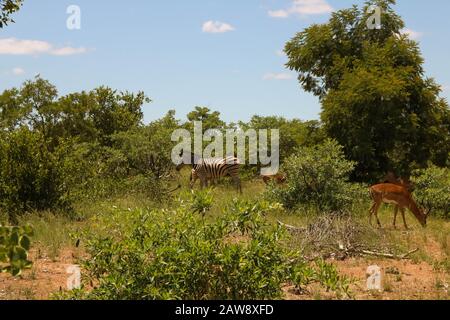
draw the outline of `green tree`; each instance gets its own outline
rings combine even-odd
[[[117,133],[127,131],[142,125],[143,116],[142,105],[151,101],[143,92],[134,93],[117,91],[107,87],[100,87],[89,92],[73,93],[59,98],[57,88],[48,81],[38,77],[24,83],[22,87],[4,91],[0,96],[0,130],[10,131],[23,126],[27,126],[42,133],[46,142],[55,141],[59,138],[67,138],[76,137],[85,142],[99,141],[106,144],[111,144],[110,136]]]
[[[282,117],[273,116],[265,117],[254,115],[248,123],[240,122],[239,125],[243,130],[253,129],[257,130],[264,129],[276,129],[280,130],[280,139],[279,143],[280,147],[280,160],[282,161],[287,158],[295,152],[295,149],[301,146],[314,146],[324,141],[325,137],[319,121],[304,121],[297,119],[288,120]]]
[[[206,107],[201,107],[197,106],[194,111],[190,112],[187,116],[187,119],[191,122],[195,121],[199,121],[203,123],[203,130],[206,131],[210,129],[222,129],[226,126],[225,122],[220,119],[220,112],[216,111],[212,111]]]
[[[12,20],[11,15],[17,11],[19,10],[23,3],[23,0],[0,0],[0,28],[2,28],[10,23],[14,23],[14,20]]]
[[[145,103],[150,103],[151,101],[142,91],[135,94],[128,92],[117,92],[117,91],[107,87],[99,87],[93,91],[95,103],[90,112],[92,115],[93,124],[99,131],[102,137],[107,137],[113,134],[129,130],[142,124],[143,117],[142,106]]]
[[[434,80],[426,77],[423,67],[424,62],[417,43],[401,33],[405,25],[401,18],[391,9],[396,0],[371,0],[361,9],[356,6],[335,12],[326,24],[316,24],[297,34],[286,46],[285,50],[289,59],[287,66],[299,73],[299,80],[303,88],[319,97],[323,108],[321,116],[326,133],[344,146],[344,151],[348,158],[358,163],[353,176],[358,180],[374,180],[391,170],[400,175],[409,175],[413,169],[426,166],[428,161],[432,160],[439,165],[445,165],[450,147],[450,113],[447,102],[439,96],[441,90]],[[372,30],[366,26],[371,14],[367,12],[370,5],[379,6],[382,10],[382,28]]]

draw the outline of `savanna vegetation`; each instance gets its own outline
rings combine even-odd
[[[385,294],[394,298],[449,298],[450,164],[450,110],[434,80],[426,77],[418,44],[401,33],[404,23],[393,9],[394,0],[369,1],[383,8],[383,29],[368,30],[366,8],[355,7],[335,12],[326,24],[311,26],[293,37],[286,45],[287,67],[298,72],[301,87],[319,97],[323,108],[320,121],[254,116],[249,122],[225,123],[219,112],[198,106],[184,118],[171,109],[163,118],[144,124],[142,106],[152,101],[142,92],[122,92],[102,86],[92,90],[61,95],[51,82],[38,76],[19,87],[6,90],[0,94],[0,270],[6,272],[0,279],[0,298],[111,299],[262,299],[381,298],[380,293],[364,293],[365,276],[350,272],[346,261],[363,268],[373,263],[386,265]],[[280,129],[281,170],[286,177],[286,182],[265,185],[259,176],[260,166],[242,165],[243,195],[237,193],[226,178],[213,188],[190,191],[188,187],[190,168],[177,173],[171,159],[173,130],[181,128],[192,130],[194,121],[202,121],[204,129]],[[367,187],[382,181],[387,172],[410,178],[414,186],[413,196],[421,206],[431,209],[427,230],[415,223],[409,231],[390,228],[393,206],[383,208],[381,218],[385,228],[377,229],[368,225],[368,213],[371,203]],[[53,263],[61,267],[71,264],[82,265],[82,288],[73,291],[57,290],[65,284],[65,278],[47,291],[11,287],[8,281],[13,276],[36,283],[44,264],[47,271]],[[426,290],[412,287],[403,288],[406,275],[395,261],[404,259],[431,270]],[[10,14],[19,9],[20,1],[0,1],[0,27],[10,22]]]

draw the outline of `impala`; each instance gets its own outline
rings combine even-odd
[[[370,217],[369,221],[372,226],[372,218],[375,214],[379,228],[381,224],[378,217],[378,212],[382,203],[394,204],[397,206],[394,215],[394,220],[393,225],[396,229],[396,222],[399,209],[401,211],[405,228],[408,229],[405,214],[405,208],[410,210],[418,220],[423,227],[425,227],[428,215],[430,211],[429,209],[426,213],[418,207],[411,194],[405,186],[388,183],[384,183],[370,187],[370,194],[374,201],[374,203],[370,210]]]
[[[261,176],[263,180],[266,185],[269,185],[271,181],[275,181],[276,183],[280,185],[285,183],[287,179],[285,175],[283,174],[277,174],[273,175],[261,175]]]
[[[409,178],[398,178],[394,172],[390,171],[389,171],[384,178],[383,184],[384,183],[388,183],[397,185],[405,187],[411,194],[414,190],[414,186],[412,182],[411,182]],[[398,205],[395,205],[394,213],[394,217],[397,217],[398,213],[399,207]]]

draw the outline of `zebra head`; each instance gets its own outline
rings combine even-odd
[[[180,158],[182,158],[182,162],[178,165],[176,166],[176,170],[179,171],[185,166],[188,165],[192,165],[198,163],[201,158],[201,157],[191,152],[185,152],[183,149],[180,153]]]

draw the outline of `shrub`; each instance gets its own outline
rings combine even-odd
[[[450,170],[446,168],[441,168],[434,166],[429,167],[429,168],[421,170],[416,170],[413,174],[413,181],[415,185],[415,195],[419,203],[421,203],[425,206],[432,209],[433,212],[446,218],[450,218]]]
[[[283,170],[287,175],[287,186],[279,188],[273,185],[269,190],[267,194],[268,197],[282,203],[285,208],[289,209],[293,209],[300,206],[314,207],[321,211],[336,211],[348,209],[358,197],[361,189],[357,186],[348,182],[348,178],[354,167],[354,163],[345,159],[342,149],[336,142],[329,140],[323,144],[315,147],[305,147],[298,149],[296,153],[287,159],[283,166]]]
[[[142,165],[137,167],[134,159],[128,149],[118,145],[111,147],[106,147],[96,143],[72,144],[70,153],[64,158],[64,172],[66,172],[65,180],[71,192],[71,198],[75,200],[88,200],[102,199],[124,194],[143,194],[150,197],[156,201],[160,201],[166,198],[168,191],[168,186],[166,178],[169,169],[169,165],[164,165],[164,170],[156,164],[152,166],[155,163],[159,163],[156,157],[152,157],[150,153],[148,163],[141,161]],[[149,168],[158,168],[153,171]]]
[[[191,209],[193,213],[199,213],[203,216],[205,216],[208,211],[212,209],[213,203],[213,197],[211,193],[211,190],[205,189],[207,190],[203,190],[193,191],[192,189],[191,196]]]
[[[192,203],[182,202],[177,210],[165,210],[126,212],[118,212],[119,217],[109,217],[109,226],[99,223],[106,228],[86,237],[86,247],[91,258],[83,262],[86,272],[85,283],[95,283],[95,288],[66,293],[58,296],[59,298],[80,299],[195,299],[275,299],[283,297],[282,287],[289,281],[301,286],[317,280],[313,276],[321,273],[306,264],[298,255],[285,248],[280,240],[284,233],[281,227],[270,227],[263,216],[263,212],[272,209],[264,203],[260,204],[235,201],[229,207],[222,218],[211,224],[207,224],[200,214],[192,212]],[[127,222],[123,224],[124,214]]]
[[[8,227],[0,225],[0,273],[4,272],[8,272],[15,276],[20,275],[23,269],[31,268],[32,262],[28,260],[28,252],[30,248],[30,238],[33,234],[32,228],[28,226],[22,227]]]

